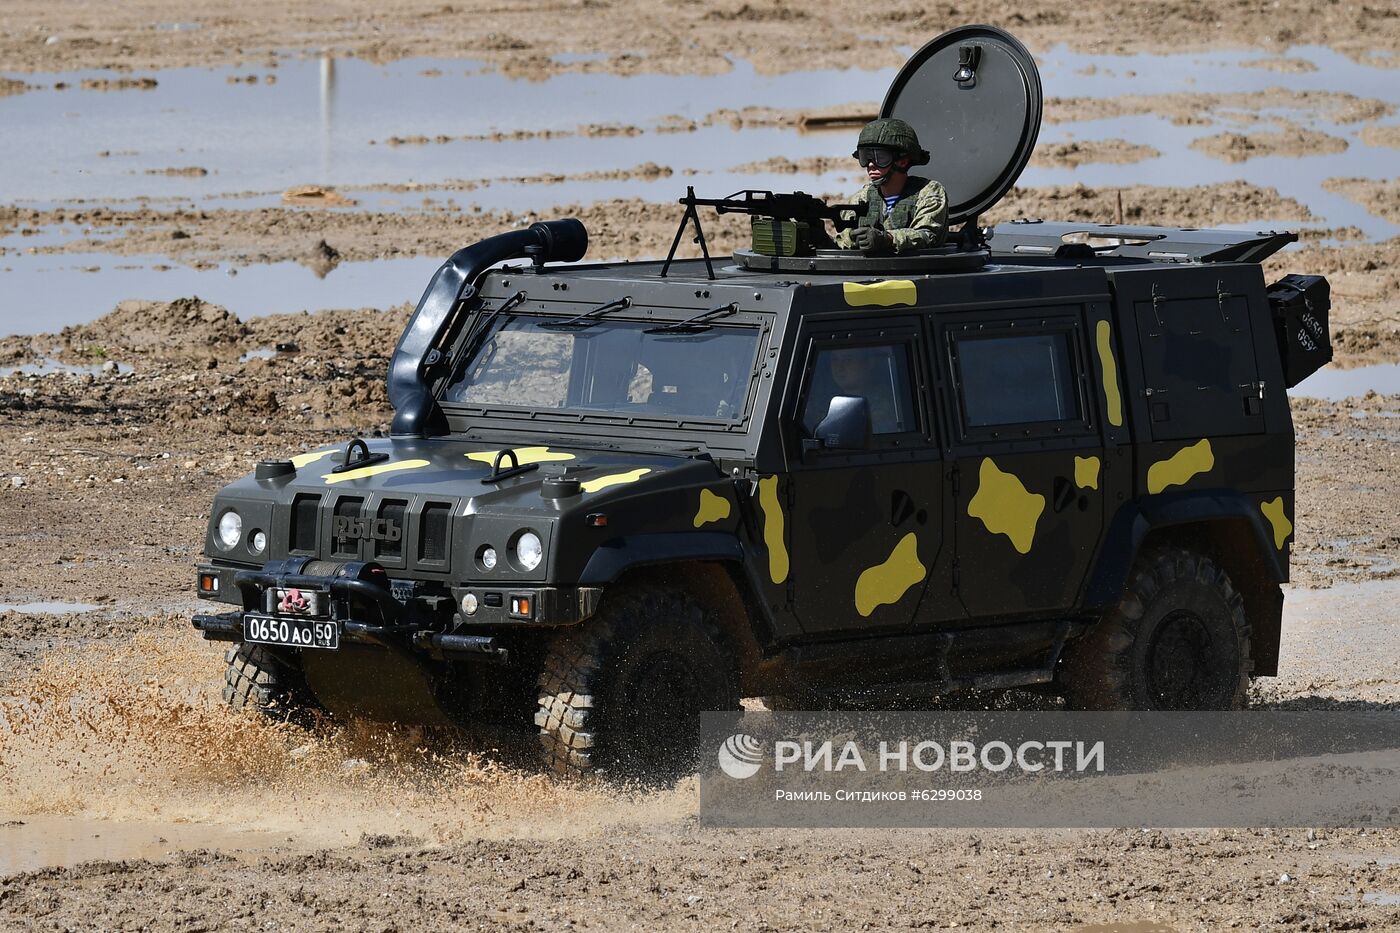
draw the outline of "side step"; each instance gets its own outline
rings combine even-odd
[[[959,630],[856,642],[829,643],[792,649],[791,661],[801,683],[816,694],[830,693],[847,699],[868,700],[904,696],[936,697],[965,691],[998,690],[1040,685],[1052,682],[1065,645],[1088,625],[1084,622],[1062,620],[995,627]],[[869,671],[864,683],[850,684],[853,669]]]

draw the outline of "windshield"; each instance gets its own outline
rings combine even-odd
[[[536,409],[553,409],[737,421],[743,414],[759,341],[758,328],[718,325],[698,333],[646,333],[656,322],[602,321],[582,329],[560,330],[541,327],[559,319],[511,315],[495,322],[473,356],[459,365],[443,395],[444,402]]]

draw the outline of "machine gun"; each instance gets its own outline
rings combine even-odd
[[[722,198],[696,198],[693,186],[687,186],[687,195],[678,201],[686,207],[660,275],[666,276],[688,223],[694,222],[696,242],[702,251],[709,279],[715,278],[697,207],[714,207],[718,214],[747,214],[753,218],[754,250],[766,255],[809,255],[819,248],[834,248],[835,244],[825,229],[824,221],[830,220],[838,231],[854,225],[854,221],[842,215],[857,209],[854,205],[829,205],[821,199],[803,192],[779,193],[763,190],[745,189]]]

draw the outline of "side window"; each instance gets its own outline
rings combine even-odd
[[[801,411],[801,424],[807,435],[811,436],[820,422],[826,417],[831,400],[839,396],[864,397],[869,405],[872,435],[893,435],[919,431],[919,426],[910,371],[909,345],[905,342],[858,345],[839,345],[833,342],[816,350],[809,368]]]
[[[1030,333],[987,333],[951,334],[949,347],[955,376],[963,434],[1001,434],[996,429],[1012,425],[1023,426],[1025,435],[1039,433],[1039,429],[1062,430],[1067,421],[1081,426],[1086,420],[1080,397],[1072,330],[1060,329]]]

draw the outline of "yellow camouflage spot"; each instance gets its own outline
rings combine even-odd
[[[843,295],[847,304],[852,307],[914,305],[917,301],[917,285],[911,280],[890,280],[867,285],[851,282],[843,283]]]
[[[564,461],[576,459],[573,454],[565,452],[555,452],[544,446],[533,446],[513,449],[520,465],[538,463]],[[492,465],[500,451],[493,450],[467,453],[466,458]]]
[[[1294,527],[1286,515],[1283,496],[1280,496],[1270,501],[1261,503],[1260,507],[1263,514],[1272,527],[1276,549],[1282,550]]]
[[[610,487],[634,482],[652,471],[648,468],[639,468],[630,471],[607,475],[580,483],[582,491],[590,493],[600,491]]]
[[[1102,370],[1107,419],[1112,426],[1119,427],[1123,424],[1122,401],[1119,389],[1116,362],[1111,343],[1111,325],[1106,319],[1096,323],[1096,344]]]
[[[777,496],[778,478],[777,475],[758,480],[759,503],[764,515],[764,543],[768,552],[770,579],[775,585],[785,581],[789,572],[789,559],[784,536],[784,515]]]
[[[699,506],[693,522],[695,528],[700,528],[706,524],[723,520],[728,518],[731,512],[731,505],[728,499],[715,493],[708,489],[701,489],[699,495]]]
[[[290,458],[295,468],[299,469],[309,465],[337,451],[334,448],[325,450],[295,455]]]
[[[968,504],[968,516],[980,519],[989,532],[1006,536],[1019,553],[1026,554],[1031,549],[1038,520],[1045,506],[1045,497],[1028,491],[1019,478],[998,468],[991,458],[983,458],[979,473],[979,488]]]
[[[861,617],[868,617],[879,606],[897,603],[912,586],[923,580],[927,574],[927,569],[918,559],[916,534],[910,531],[898,542],[888,558],[882,563],[862,572],[856,582],[854,598],[856,608]]]
[[[326,484],[330,484],[366,478],[382,474],[408,470],[418,469],[429,465],[429,461],[424,459],[413,459],[403,461],[383,463],[362,467],[339,473],[328,473],[324,478]]]
[[[1075,485],[1083,489],[1098,489],[1101,463],[1099,458],[1095,456],[1085,458],[1076,456],[1074,462]]]
[[[1209,439],[1203,439],[1195,444],[1184,448],[1165,460],[1152,464],[1147,472],[1147,484],[1149,493],[1154,494],[1159,493],[1173,485],[1184,485],[1196,475],[1209,472],[1214,466],[1213,452]]]

